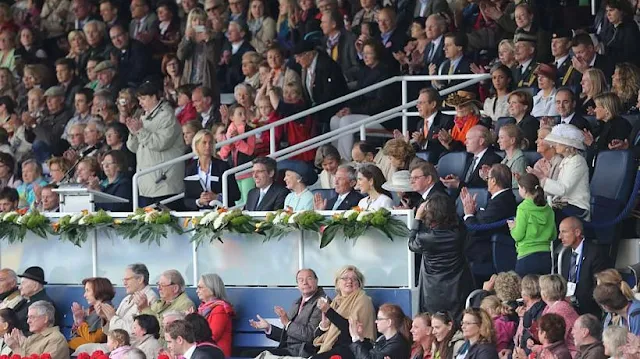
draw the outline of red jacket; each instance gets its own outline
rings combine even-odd
[[[198,309],[198,313],[207,319],[210,328],[212,332],[212,338],[214,342],[224,353],[226,358],[231,356],[232,340],[232,319],[235,315],[235,312],[230,304],[221,300],[215,300],[213,301],[201,304]]]
[[[183,110],[176,116],[181,126],[185,124],[190,121],[197,119],[198,114],[192,102],[190,100],[185,106]]]

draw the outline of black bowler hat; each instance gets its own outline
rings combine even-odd
[[[18,277],[30,279],[40,283],[41,284],[48,284],[45,280],[44,271],[41,267],[37,266],[33,266],[26,269],[22,275],[18,275]]]
[[[299,55],[308,52],[316,50],[316,45],[313,41],[306,39],[304,39],[296,44],[293,49],[293,55]]]
[[[562,29],[557,29],[553,32],[552,37],[552,39],[563,38],[567,38],[570,40],[572,39],[573,35],[572,31],[564,28],[560,28]]]

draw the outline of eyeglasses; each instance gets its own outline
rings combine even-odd
[[[161,289],[164,288],[174,285],[173,283],[167,284],[162,284],[158,282],[157,284],[156,282],[157,287]]]
[[[411,182],[417,181],[419,179],[423,177],[427,177],[424,175],[420,175],[422,176],[411,176],[410,179]]]
[[[345,276],[346,277],[340,277],[339,279],[345,282],[350,282],[354,283],[355,282],[359,282],[358,278],[353,277],[349,277]]]

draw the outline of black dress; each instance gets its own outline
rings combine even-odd
[[[422,254],[422,260],[419,279],[420,285],[420,312],[435,313],[439,311],[447,311],[455,318],[461,318],[466,298],[475,287],[473,277],[464,253],[464,245],[467,235],[465,227],[460,225],[456,228],[445,230],[428,228],[419,220],[419,227],[411,231],[408,244],[411,251]]]

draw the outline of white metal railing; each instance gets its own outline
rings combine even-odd
[[[308,150],[319,146],[310,147],[317,141],[322,141],[329,137],[334,136],[333,138],[355,133],[356,131],[345,133],[345,129],[360,128],[361,139],[365,140],[365,128],[367,124],[381,123],[397,116],[385,118],[385,117],[401,111],[402,121],[402,132],[406,135],[408,128],[408,117],[414,114],[406,111],[410,108],[415,106],[417,101],[408,102],[407,82],[454,80],[468,80],[460,84],[441,91],[442,96],[490,78],[490,74],[464,74],[462,75],[438,75],[416,76],[396,76],[330,101],[298,113],[275,122],[244,133],[216,144],[216,149],[239,140],[260,134],[266,131],[270,131],[270,157],[277,157],[299,149],[305,146],[309,146]],[[402,82],[402,105],[337,130],[316,137],[280,151],[276,151],[275,134],[275,128],[290,122],[321,111],[396,82]],[[133,209],[138,208],[139,201],[138,194],[138,179],[142,176],[175,164],[196,157],[193,152],[136,172],[133,177],[132,199]],[[223,197],[224,205],[228,206],[226,191],[227,176],[223,175]],[[249,163],[233,168],[240,170],[228,174],[235,173],[249,168],[252,164]],[[179,194],[161,202],[166,203],[182,198],[184,194]],[[300,151],[285,158],[287,158],[306,151]]]

